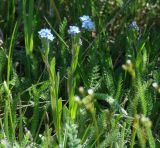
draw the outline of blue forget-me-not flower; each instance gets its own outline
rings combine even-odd
[[[51,34],[51,30],[46,28],[47,29],[42,29],[38,32],[39,36],[41,39],[45,39],[49,41],[53,41],[54,37],[52,33]]]
[[[129,26],[129,28],[134,29],[137,31],[139,31],[139,28],[136,21],[133,21]]]
[[[88,16],[84,15],[80,17],[80,21],[83,22],[89,20],[87,21],[91,21],[91,18]]]
[[[84,15],[80,17],[80,21],[82,22],[82,28],[86,29],[90,31],[95,30],[95,24],[94,23],[89,16]]]
[[[82,28],[86,29],[90,31],[94,30],[95,29],[95,25],[94,22],[90,21],[86,20],[88,21],[84,21],[82,24]]]
[[[69,26],[68,34],[69,34],[73,36],[74,36],[79,33],[80,33],[79,27],[75,26]]]

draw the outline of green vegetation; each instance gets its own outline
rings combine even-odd
[[[54,0],[1,0],[0,5],[0,147],[5,148],[23,148],[27,147],[62,148],[128,148],[148,147],[153,148],[160,147],[160,116],[159,112],[160,104],[160,41],[160,20],[159,16],[160,8],[160,0]],[[44,28],[49,28],[52,35],[46,38],[42,36],[39,31]],[[81,26],[86,24],[79,18],[84,15],[90,16],[90,26]],[[80,33],[77,29],[74,35],[68,31],[69,27],[74,25],[80,28]]]

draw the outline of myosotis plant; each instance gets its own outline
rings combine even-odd
[[[76,68],[77,68],[79,52],[80,46],[79,42],[80,38],[80,33],[79,35],[80,31],[79,28],[76,26],[70,26],[68,31],[69,32],[67,33],[71,35],[72,45],[71,50],[72,56],[71,65],[68,69],[68,80],[67,85],[69,101],[69,107],[71,119],[75,120],[76,116],[77,104],[74,99],[75,90],[76,82]]]
[[[159,110],[160,105],[159,100],[160,91],[159,80],[160,76],[159,69],[159,52],[160,42],[158,14],[160,9],[158,0],[154,0],[154,5],[151,0],[145,1],[116,1],[108,0],[95,1],[91,0],[85,1],[80,0],[66,1],[54,1],[14,0],[11,2],[2,0],[0,6],[0,147],[40,147],[81,148],[126,147],[149,147],[153,148],[160,147],[159,125],[160,121]],[[49,28],[38,29],[39,27],[49,25]],[[68,27],[68,24],[76,24]]]
[[[47,55],[48,57],[49,51],[49,46],[50,42],[52,42],[54,38],[54,37],[51,32],[51,30],[46,28],[47,29],[41,29],[38,33],[42,43],[43,48],[42,51],[46,57]]]
[[[42,29],[38,32],[42,43],[42,47],[41,52],[43,60],[47,68],[49,74],[50,80],[50,93],[51,101],[52,113],[54,125],[55,128],[57,133],[57,137],[60,143],[61,137],[60,138],[61,134],[60,135],[61,128],[61,112],[60,114],[62,107],[62,102],[60,98],[58,101],[58,97],[59,81],[59,73],[56,74],[55,67],[55,58],[52,58],[51,62],[50,60],[49,62],[48,56],[50,49],[49,44],[50,46],[50,42],[52,42],[54,38],[54,37],[51,32],[51,30],[47,29]]]

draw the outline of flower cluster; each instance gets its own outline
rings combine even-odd
[[[79,27],[75,26],[69,26],[68,34],[72,35],[70,36],[74,36],[79,33],[80,33]]]
[[[86,21],[91,20],[89,16],[84,15],[80,17],[80,21],[82,22]]]
[[[136,21],[133,21],[129,26],[129,28],[134,29],[137,31],[139,31],[139,28]]]
[[[90,31],[91,31],[95,30],[95,26],[94,22],[92,22],[91,18],[88,16],[84,15],[80,17],[80,21],[82,22],[82,28],[86,29]],[[80,34],[80,30],[79,27],[75,26],[69,26],[68,33],[69,34],[72,36],[74,36],[78,34],[79,32]],[[81,41],[80,42],[81,44]]]
[[[95,30],[95,24],[94,23],[89,16],[84,15],[80,17],[80,21],[82,22],[82,28],[86,29],[90,31]]]
[[[46,28],[47,29],[42,29],[38,32],[39,36],[41,39],[45,39],[49,41],[53,41],[54,37],[51,32],[51,30]]]

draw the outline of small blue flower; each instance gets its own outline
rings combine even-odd
[[[51,30],[46,28],[47,29],[41,29],[38,33],[41,39],[47,39],[49,41],[53,41],[54,37],[51,32]]]
[[[84,15],[80,17],[80,21],[83,23],[85,21],[91,21],[90,17],[85,15]]]
[[[74,36],[79,33],[80,33],[79,27],[75,26],[69,26],[68,34],[69,34],[73,36]]]
[[[138,31],[139,31],[139,28],[136,21],[133,21],[129,26],[129,28],[134,29]]]
[[[88,21],[84,21],[82,24],[82,28],[86,29],[90,31],[95,30],[95,26],[94,22],[90,21],[92,20],[86,20]]]
[[[80,21],[82,22],[82,28],[86,29],[90,31],[95,30],[95,24],[94,23],[89,16],[84,15],[80,17]]]

